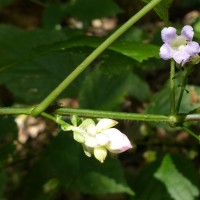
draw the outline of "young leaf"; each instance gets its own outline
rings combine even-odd
[[[166,155],[163,160],[160,167],[159,168],[154,175],[157,179],[161,181],[166,187],[169,193],[173,199],[178,200],[192,200],[199,195],[199,191],[197,187],[191,183],[191,181],[187,179],[184,175],[179,172],[174,164],[172,159],[171,159],[170,155]]]
[[[167,23],[168,23],[168,17],[169,19],[168,12],[169,8],[171,5],[173,1],[174,0],[164,0],[160,2],[154,9],[158,16]],[[152,0],[142,0],[143,2],[148,3]]]

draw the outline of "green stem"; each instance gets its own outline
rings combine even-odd
[[[62,117],[58,117],[58,118],[54,116],[44,112],[42,112],[41,115],[46,118],[50,119],[54,121],[58,124],[65,126],[70,126],[70,124],[69,124],[63,120],[62,121]]]
[[[62,108],[58,108],[60,109],[56,109],[52,114],[64,116],[68,116],[71,115],[76,114],[81,117],[100,118],[107,118],[124,120],[128,120],[145,121],[164,122],[168,122],[173,121],[173,119],[169,117],[164,115],[150,114],[146,114],[128,113],[120,112],[102,111],[90,110],[80,109]],[[0,108],[0,115],[10,115],[25,114],[30,115],[32,108],[16,108],[9,107],[5,108]],[[43,112],[42,111],[41,115],[52,120],[57,122],[55,117],[47,113]]]
[[[187,128],[187,127],[184,126],[182,127],[183,129],[184,130],[196,139],[200,142],[200,134],[199,136],[194,133],[194,132]]]
[[[183,74],[181,87],[181,91],[180,92],[178,101],[176,107],[176,114],[180,113],[179,112],[180,107],[183,95],[186,87],[187,79],[187,69],[184,69]]]
[[[83,117],[100,118],[108,118],[122,120],[129,120],[144,121],[163,122],[169,122],[171,119],[167,116],[163,115],[149,114],[128,113],[121,112],[101,111],[94,110],[78,109],[64,108],[60,108],[55,111],[55,114],[64,115],[71,115],[75,114],[79,116],[79,117]]]
[[[59,108],[52,112],[52,114],[54,114],[63,116],[67,116],[75,114],[81,117],[100,118],[108,118],[122,120],[144,121],[165,122],[175,122],[179,115],[175,116],[174,118],[172,117],[168,117],[167,115],[151,114],[145,114],[131,113],[119,112],[101,111],[91,110],[81,109],[63,108]],[[23,114],[30,115],[31,112],[33,108],[31,107],[2,107],[4,108],[0,108],[0,115],[16,115]],[[180,115],[184,118],[184,122],[191,121],[200,121],[200,114],[196,113],[189,114],[185,113],[184,115],[184,113]],[[43,116],[45,115],[43,113],[42,116],[46,117],[54,121],[55,121],[55,117],[51,115],[48,115],[52,117]]]
[[[171,115],[174,115],[175,113],[175,86],[174,82],[175,72],[175,61],[171,59],[170,72],[170,111]]]
[[[97,48],[78,66],[77,67],[70,75],[66,77],[66,79],[61,82],[41,103],[33,109],[31,114],[32,116],[36,116],[38,115],[46,109],[63,91],[69,86],[71,82],[75,80],[94,60],[107,48],[118,38],[126,31],[136,22],[141,18],[159,3],[160,3],[161,0],[153,0],[148,4],[136,14],[132,17],[116,31],[109,37]]]
[[[21,114],[30,115],[31,113],[33,108],[31,107],[1,107],[0,110],[0,115],[17,115]]]
[[[146,121],[163,122],[168,122],[170,121],[169,117],[164,115],[148,114],[129,113],[121,112],[114,112],[104,111],[90,110],[80,109],[64,108],[60,108],[55,111],[56,114],[65,115],[71,115],[75,114],[79,116],[79,117],[83,117],[102,118],[108,118],[122,120],[129,120],[142,121]]]

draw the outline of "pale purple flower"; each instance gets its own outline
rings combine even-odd
[[[200,47],[198,43],[193,41],[192,41],[194,33],[193,29],[191,26],[187,25],[183,27],[183,28],[180,35],[177,35],[176,30],[176,29],[172,27],[164,28],[161,32],[161,36],[164,43],[161,47],[160,50],[160,57],[165,60],[172,59],[174,59],[176,63],[183,65],[188,62],[194,57],[198,55],[199,52],[200,54]]]

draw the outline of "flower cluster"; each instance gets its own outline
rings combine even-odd
[[[199,58],[198,53],[200,53],[200,47],[198,43],[193,41],[192,41],[194,34],[193,28],[191,26],[187,25],[183,27],[180,35],[178,35],[177,36],[176,29],[172,27],[164,28],[161,32],[161,36],[164,43],[161,47],[160,50],[160,57],[165,60],[172,59],[174,59],[176,63],[181,64],[182,66],[188,62],[192,61],[192,59],[196,59],[198,56]]]
[[[77,127],[76,123],[71,122],[75,125],[70,127],[70,130],[74,131],[73,132],[73,136],[76,141],[82,144],[85,154],[89,157],[91,157],[91,155],[94,155],[96,159],[103,163],[107,155],[107,151],[117,154],[125,151],[133,147],[129,140],[127,136],[122,133],[117,129],[112,127],[116,125],[118,123],[114,120],[104,118],[106,119],[100,119],[97,124],[91,119],[86,119],[78,126]]]

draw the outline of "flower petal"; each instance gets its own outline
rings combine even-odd
[[[177,63],[183,65],[187,62],[189,61],[190,57],[190,56],[187,52],[183,51],[178,51],[173,54],[173,58],[176,62]]]
[[[92,153],[93,153],[93,149],[88,147],[83,144],[82,146],[85,154],[86,156],[91,157]]]
[[[162,59],[167,60],[173,57],[172,56],[173,51],[171,47],[166,43],[162,45],[160,49],[160,53],[159,54]]]
[[[109,128],[111,129],[107,129],[101,133],[107,135],[109,139],[109,143],[106,147],[110,152],[115,153],[121,153],[133,147],[132,146],[132,145],[127,136],[119,131],[118,129],[114,128]]]
[[[104,146],[108,144],[109,143],[109,139],[108,136],[105,135],[105,134],[99,133],[101,134],[97,134],[96,137],[97,142],[99,146]]]
[[[176,29],[172,27],[170,27],[162,29],[161,34],[161,35],[163,42],[167,42],[167,43],[171,40],[176,38],[177,37],[176,30]]]
[[[192,41],[193,35],[194,37],[194,32],[192,27],[188,25],[187,25],[183,27],[181,33],[182,36],[186,37],[188,41]]]
[[[198,43],[196,42],[188,42],[188,43],[184,50],[185,51],[191,56],[193,56],[199,53],[200,49],[200,47]]]
[[[90,136],[86,136],[85,139],[84,145],[88,147],[92,148],[100,146],[97,141],[95,137]]]

